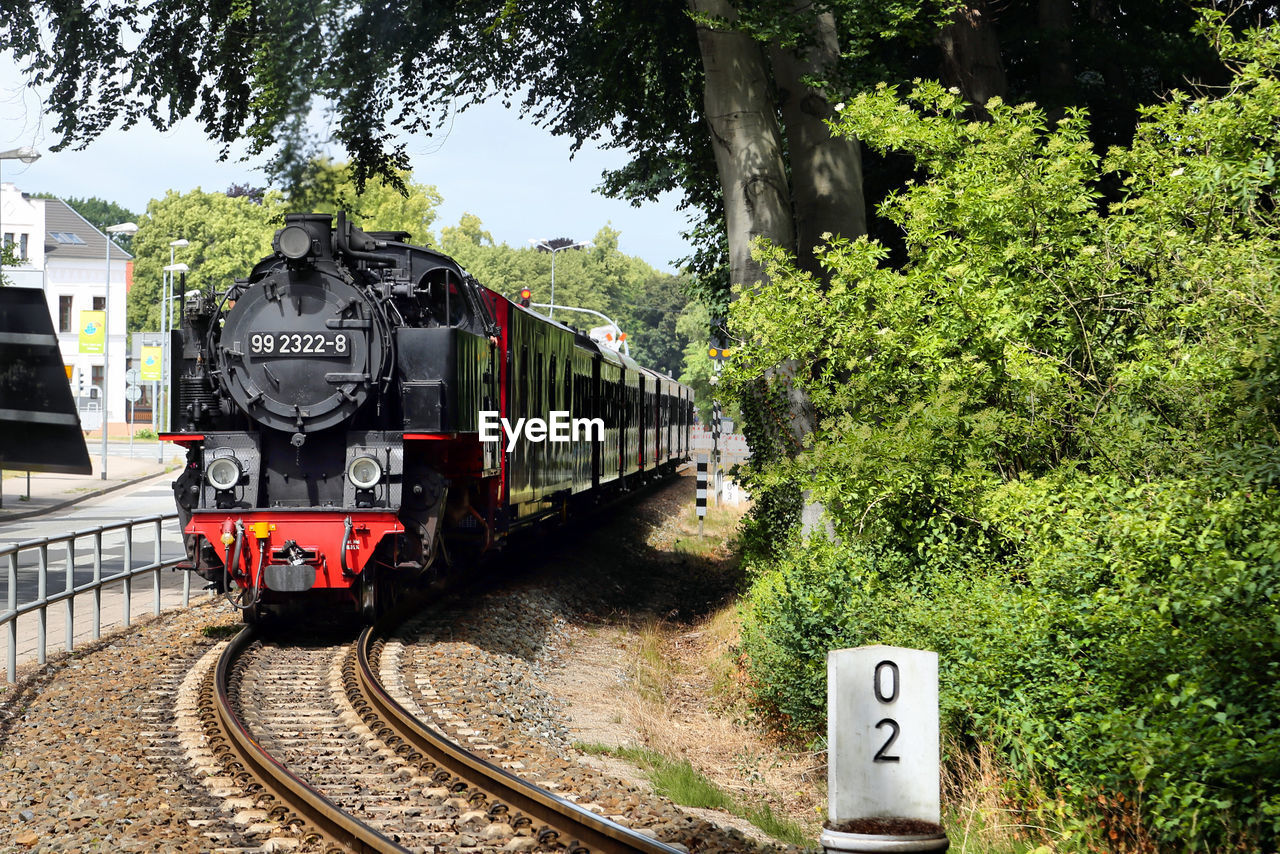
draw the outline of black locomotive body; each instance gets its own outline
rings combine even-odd
[[[182,296],[182,326],[173,339],[171,432],[163,437],[187,447],[187,466],[174,484],[191,569],[222,585],[251,620],[266,611],[327,598],[352,602],[371,616],[401,589],[500,546],[518,528],[567,515],[654,476],[670,474],[689,453],[692,390],[481,286],[451,259],[431,249],[405,243],[405,233],[360,231],[339,215],[290,215],[272,243],[275,252],[223,293],[195,292]],[[506,424],[531,428],[511,442]]]

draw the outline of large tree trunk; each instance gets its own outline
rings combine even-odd
[[[839,60],[839,44],[834,16],[828,11],[815,14],[810,0],[792,0],[792,12],[809,17],[808,40],[798,51],[774,46],[771,51],[771,60],[786,137],[794,208],[797,263],[821,281],[826,278],[814,252],[828,235],[855,238],[867,233],[860,146],[855,138],[833,137],[826,122],[836,115],[827,94],[807,84],[804,79],[828,80]],[[789,426],[797,447],[817,428],[819,415],[796,380],[812,367],[790,359],[771,372],[771,379],[787,393]],[[833,539],[834,530],[822,504],[806,489],[801,496],[801,529],[806,535],[819,534]]]
[[[984,113],[983,106],[993,96],[1006,97],[1007,82],[1003,68],[997,35],[985,0],[976,0],[966,6],[958,8],[953,14],[951,22],[939,32],[938,42],[943,52],[943,78],[950,85],[959,88],[964,98]]]
[[[799,52],[773,47],[771,57],[788,147],[796,229],[796,247],[799,264],[815,275],[822,274],[813,252],[826,233],[852,238],[866,234],[866,217],[863,194],[860,146],[856,139],[832,136],[825,122],[836,115],[825,93],[805,84],[804,78],[825,79],[833,72],[840,56],[834,16],[828,11],[815,15],[810,30],[812,41]],[[812,11],[809,0],[794,0],[793,9],[798,12]]]
[[[706,26],[700,23],[697,30],[704,70],[704,104],[724,201],[730,260],[731,283],[749,286],[763,279],[763,268],[750,258],[751,241],[760,236],[794,251],[795,247],[791,200],[770,81],[760,45],[750,35],[729,27]],[[738,21],[735,8],[726,0],[687,0],[692,12],[731,23]]]

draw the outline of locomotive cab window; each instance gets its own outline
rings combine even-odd
[[[437,325],[446,326],[463,326],[469,324],[470,318],[467,302],[461,291],[459,282],[449,269],[437,268],[422,277],[418,290],[420,302]]]

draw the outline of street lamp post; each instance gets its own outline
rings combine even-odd
[[[563,250],[586,247],[592,245],[591,241],[577,242],[563,246],[553,246],[551,242],[545,239],[529,239],[529,243],[536,248],[550,252],[552,257],[551,268],[550,300],[548,317],[553,319],[555,307],[555,253]]]
[[[162,355],[161,378],[162,392],[165,402],[165,409],[162,413],[164,430],[172,429],[167,413],[171,406],[172,389],[168,386],[171,379],[169,367],[171,331],[173,326],[174,310],[171,303],[176,296],[173,292],[175,277],[179,275],[185,276],[189,269],[186,263],[175,263],[162,268],[167,275],[162,310]]]
[[[103,391],[103,413],[101,454],[102,458],[101,471],[101,479],[107,479],[107,463],[109,420],[109,390],[110,386],[109,371],[110,334],[111,280],[110,251],[112,243],[111,234],[125,234],[132,235],[137,233],[138,227],[135,223],[127,222],[106,227],[106,272],[104,310],[104,354]]]

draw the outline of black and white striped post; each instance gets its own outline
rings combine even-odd
[[[710,479],[712,492],[719,502],[721,480],[719,442],[721,434],[722,420],[722,412],[719,400],[713,400],[711,417],[712,445],[711,457],[712,461],[712,470]]]
[[[704,529],[704,520],[706,515],[707,495],[707,482],[708,460],[700,457],[697,462],[696,512],[698,517],[699,531],[699,537],[703,537]]]

